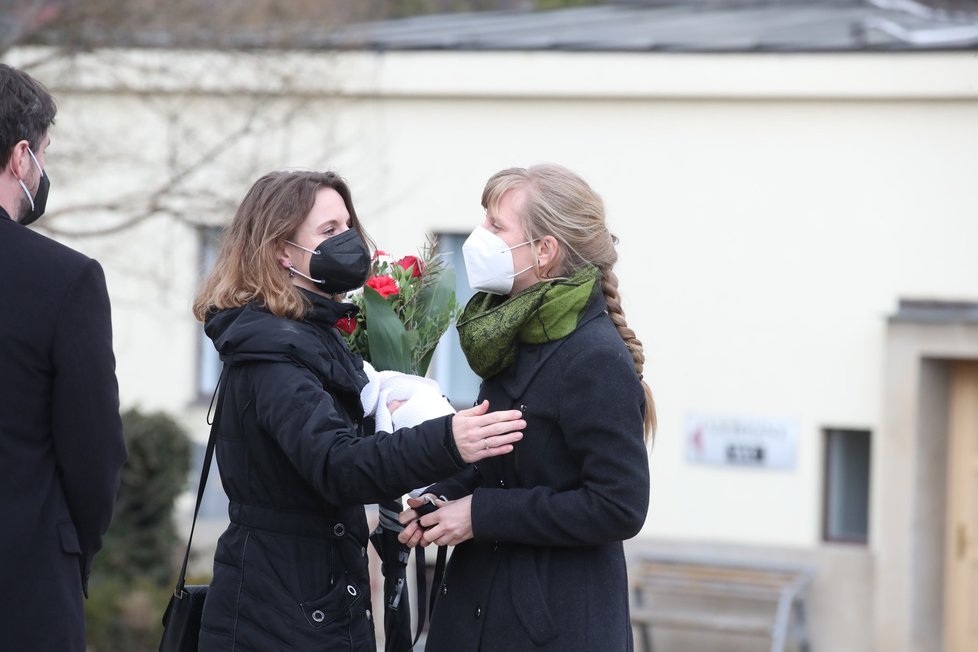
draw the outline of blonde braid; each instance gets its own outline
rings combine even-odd
[[[650,388],[643,378],[645,358],[643,346],[633,330],[627,324],[624,312],[622,308],[618,288],[619,283],[616,275],[611,268],[601,269],[602,279],[602,290],[605,297],[609,315],[632,356],[634,366],[640,380],[645,395],[644,432],[646,441],[653,440],[657,424],[656,412],[653,396]]]

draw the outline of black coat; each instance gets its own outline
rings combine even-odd
[[[593,297],[577,330],[562,340],[542,345],[520,345],[514,365],[483,383],[479,400],[488,399],[493,410],[523,407],[527,426],[513,454],[486,460],[450,481],[435,485],[431,490],[455,499],[472,491],[472,522],[474,538],[454,548],[434,607],[426,652],[518,652],[537,650],[552,652],[618,652],[632,649],[626,570],[622,541],[636,535],[645,521],[649,496],[649,466],[643,439],[643,393],[629,353],[606,312],[603,297]]]
[[[205,325],[227,366],[224,402],[219,417],[217,455],[222,481],[230,502],[230,525],[220,539],[215,555],[214,574],[205,605],[200,640],[201,652],[302,650],[358,652],[375,650],[366,555],[367,529],[363,504],[379,502],[458,471],[464,466],[453,442],[450,416],[432,420],[419,427],[365,437],[358,436],[363,415],[358,393],[366,382],[361,359],[350,352],[334,324],[350,307],[307,292],[314,306],[304,321],[279,318],[253,305],[217,312]]]
[[[111,517],[125,453],[112,346],[110,307],[102,270],[97,262],[13,221],[0,208],[0,524],[0,649],[39,652],[84,652],[83,597],[94,557]]]

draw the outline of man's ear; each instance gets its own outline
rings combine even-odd
[[[551,234],[537,240],[537,264],[544,277],[550,277],[551,273],[556,267],[558,261],[560,250],[560,246],[557,240]]]
[[[28,151],[30,143],[26,140],[22,140],[13,145],[9,163],[10,168],[15,177],[20,180],[27,180],[33,162]]]

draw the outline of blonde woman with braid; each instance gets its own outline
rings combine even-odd
[[[490,178],[481,197],[487,215],[463,246],[466,270],[475,293],[457,323],[461,345],[472,369],[483,378],[479,400],[488,399],[497,409],[520,408],[527,424],[513,454],[485,459],[427,490],[436,510],[419,517],[419,499],[400,516],[406,527],[400,539],[409,545],[456,545],[437,593],[426,652],[587,651],[633,650],[623,541],[640,531],[648,509],[649,475],[646,442],[655,428],[655,409],[649,388],[642,379],[644,356],[642,346],[626,322],[617,290],[615,237],[607,230],[601,198],[576,174],[556,164],[503,170]]]

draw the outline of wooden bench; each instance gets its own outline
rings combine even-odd
[[[629,569],[632,593],[631,622],[638,632],[643,652],[653,652],[652,630],[656,628],[670,628],[769,638],[771,652],[783,652],[788,641],[796,643],[800,652],[811,652],[805,621],[806,590],[814,575],[812,569],[805,567],[741,561],[735,562],[685,556],[645,554],[631,563]]]

